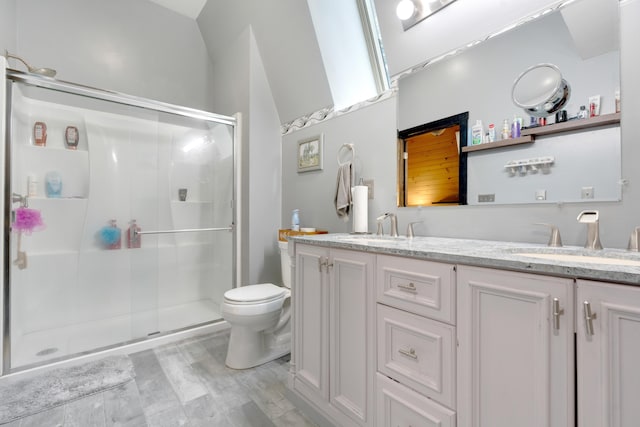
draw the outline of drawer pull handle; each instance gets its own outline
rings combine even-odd
[[[417,292],[417,289],[414,283],[413,284],[412,282],[407,285],[403,284],[396,285],[399,289],[411,292]]]
[[[418,357],[415,351],[415,349],[411,348],[409,350],[401,349],[398,350],[399,353],[405,356],[413,359],[417,359]]]

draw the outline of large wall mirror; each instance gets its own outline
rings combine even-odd
[[[531,144],[459,155],[457,160],[462,168],[466,159],[466,174],[460,174],[460,188],[466,189],[466,194],[460,194],[456,203],[452,197],[442,199],[447,203],[414,203],[407,177],[419,181],[423,179],[410,171],[403,171],[405,136],[410,131],[468,111],[467,131],[460,134],[460,146],[471,145],[471,126],[481,119],[486,131],[489,124],[494,124],[498,140],[504,119],[511,123],[515,115],[529,123],[530,117],[512,102],[511,93],[513,82],[523,71],[536,64],[551,63],[557,66],[571,86],[571,97],[564,107],[569,119],[576,116],[582,105],[588,106],[589,96],[600,95],[600,115],[615,113],[615,95],[620,89],[618,0],[578,0],[562,8],[550,12],[517,27],[399,79],[398,86],[398,189],[407,192],[398,196],[398,206],[421,206],[449,204],[482,204],[486,202],[499,204],[613,201],[620,200],[621,154],[619,125],[611,125],[602,129],[537,139]],[[513,174],[506,166],[509,162],[539,157],[553,157],[555,161],[545,173]],[[582,197],[584,188],[592,189],[587,200]],[[450,165],[450,154],[439,163]],[[546,121],[552,125],[555,119],[551,115]]]

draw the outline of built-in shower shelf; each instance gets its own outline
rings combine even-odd
[[[88,200],[88,198],[86,197],[79,197],[81,196],[75,197],[45,197],[38,196],[34,197],[28,197],[28,201],[30,202],[35,201],[36,203],[39,202],[44,201],[48,202],[51,201],[56,202],[73,201],[84,202]]]
[[[36,153],[57,152],[62,152],[69,153],[69,155],[87,155],[88,151],[85,149],[80,148],[76,149],[72,149],[60,147],[45,146],[29,145],[21,145],[22,149],[31,150]]]
[[[197,205],[209,204],[213,204],[213,201],[197,200],[185,200],[187,201],[172,200],[171,202],[176,204],[183,205],[188,205],[192,204]]]

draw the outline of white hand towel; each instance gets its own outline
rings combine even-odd
[[[351,170],[352,166],[351,162],[347,162],[341,165],[338,168],[335,202],[336,212],[339,218],[342,218],[346,223],[349,219],[349,215],[351,204],[351,195],[352,177]]]

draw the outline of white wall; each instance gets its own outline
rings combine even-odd
[[[55,68],[58,72],[57,78],[68,81],[210,111],[210,86],[212,78],[208,54],[196,22],[156,4],[146,1],[113,0],[109,1],[95,0],[21,0],[16,3],[17,44],[14,52],[23,57],[34,66]],[[22,65],[11,61],[11,66],[18,69],[24,69]]]
[[[213,65],[214,72],[217,77],[213,90],[213,101],[216,111],[223,114],[231,114],[238,111],[243,113],[241,149],[242,153],[240,160],[242,171],[242,216],[240,220],[241,234],[241,259],[237,260],[241,265],[242,271],[239,285],[280,281],[279,255],[276,242],[281,213],[281,192],[280,179],[281,171],[279,151],[280,135],[278,115],[252,28],[248,27],[224,50],[218,50]],[[205,33],[206,38],[211,36]]]
[[[246,29],[251,26],[263,60],[263,65],[279,115],[279,123],[285,123],[332,104],[331,94],[308,7],[306,1],[296,0],[265,1],[261,0],[241,1],[208,1],[197,20],[211,56],[214,60],[222,57],[218,52],[225,52]]]
[[[283,137],[283,209],[282,224],[288,224],[290,211],[294,207],[301,209],[302,223],[306,226],[325,226],[334,232],[349,231],[351,226],[340,223],[332,210],[331,188],[335,188],[335,174],[334,157],[339,144],[353,140],[359,150],[364,178],[375,178],[375,200],[370,204],[369,219],[387,210],[398,212],[401,233],[409,221],[424,220],[424,227],[416,227],[418,234],[423,235],[545,243],[548,239],[548,231],[532,225],[535,222],[549,222],[559,225],[564,243],[568,245],[583,245],[586,239],[586,228],[575,220],[582,209],[599,209],[601,238],[604,247],[625,248],[632,228],[640,224],[640,170],[637,166],[637,160],[640,156],[640,147],[637,143],[636,123],[640,117],[640,59],[637,55],[637,42],[640,38],[640,27],[636,24],[640,18],[640,0],[631,0],[621,4],[621,27],[622,151],[622,175],[630,182],[623,190],[623,201],[609,203],[544,205],[476,206],[420,208],[396,208],[395,191],[395,158],[396,132],[394,99],[290,134]],[[294,142],[323,131],[330,141],[325,147],[325,165],[325,171],[297,175],[291,153]],[[370,222],[370,230],[375,232],[375,225]]]
[[[243,178],[249,180],[249,204],[244,206],[249,212],[249,222],[243,243],[249,248],[249,278],[241,285],[271,282],[281,283],[280,256],[277,243],[277,232],[281,215],[281,170],[280,147],[281,139],[278,114],[257,43],[252,32],[250,40],[250,83],[249,144],[245,146],[249,160],[249,169],[244,171]]]
[[[4,49],[8,50],[10,53],[14,53],[16,45],[16,25],[15,20],[16,0],[4,0],[0,2],[0,49],[2,49],[2,54],[4,54]]]

